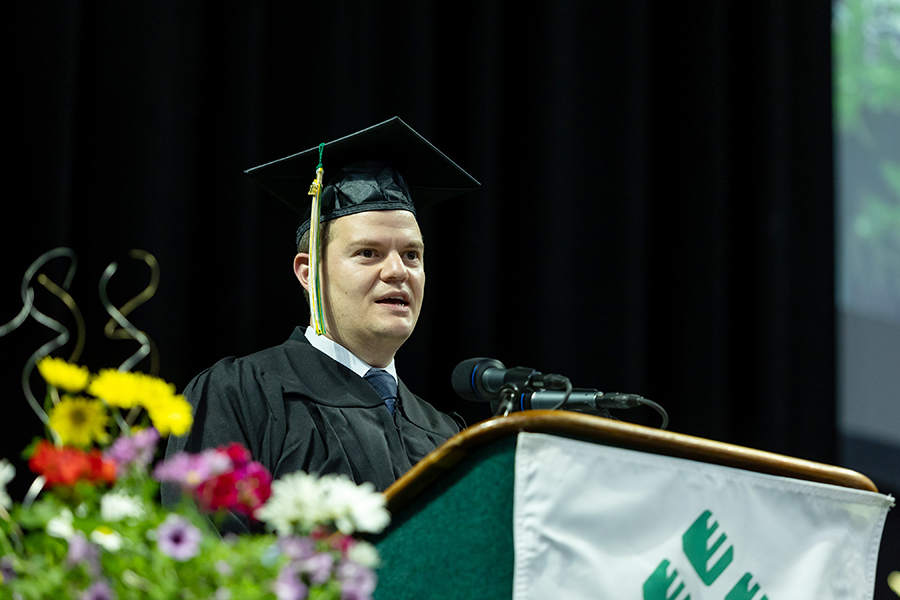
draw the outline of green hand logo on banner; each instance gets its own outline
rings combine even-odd
[[[667,575],[667,570],[670,565],[669,561],[664,559],[659,565],[654,572],[645,582],[643,586],[643,596],[644,600],[690,600],[689,593],[684,599],[678,599],[679,595],[685,587],[683,582],[679,582],[679,584],[671,596],[667,595],[667,591],[671,586],[678,574],[677,569],[673,569],[671,575]]]
[[[708,543],[718,527],[718,522],[713,522],[711,526],[707,525],[712,514],[710,510],[705,510],[682,537],[683,550],[697,574],[705,585],[710,586],[732,562],[734,546],[730,546],[714,565],[709,569],[708,564],[711,557],[726,540],[727,536],[723,532],[709,548]]]
[[[754,584],[751,590],[749,586],[752,575],[748,571],[735,585],[730,592],[726,595],[725,600],[753,600],[760,588],[759,584]],[[767,596],[764,594],[760,600],[768,600]]]
[[[710,546],[709,542],[718,528],[718,522],[709,523],[713,513],[707,509],[698,517],[682,536],[682,546],[684,553],[697,575],[706,586],[710,586],[734,560],[734,546],[730,545],[710,569],[708,564],[712,557],[728,538],[723,532]],[[683,598],[678,597],[685,589],[685,582],[679,582],[672,594],[668,596],[668,590],[672,588],[679,571],[673,567],[671,574],[667,572],[672,563],[664,558],[659,565],[643,584],[643,600],[690,600],[690,593]],[[754,600],[760,590],[759,584],[750,585],[753,575],[747,571],[728,593],[723,600]],[[758,600],[769,600],[764,593]]]

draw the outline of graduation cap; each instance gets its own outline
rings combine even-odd
[[[415,214],[415,208],[453,197],[478,188],[479,183],[398,117],[388,120],[344,137],[245,171],[259,184],[303,216],[303,221],[297,231],[296,241],[310,229],[311,305],[314,325],[318,334],[324,333],[324,320],[318,279],[321,248],[319,229],[321,223],[346,215],[373,210],[407,210]],[[310,187],[310,174],[315,174],[316,178]]]
[[[304,222],[300,227],[297,238],[309,228],[310,210],[309,187],[310,175],[314,174],[321,157],[325,170],[325,187],[322,191],[321,222],[366,210],[405,209],[415,213],[415,206],[423,206],[476,189],[481,184],[398,117],[388,120],[344,137],[245,171],[259,184],[303,216]],[[344,168],[362,162],[383,163],[401,177],[392,179],[393,175],[378,165],[360,166],[350,169]],[[398,191],[391,183],[397,183]]]

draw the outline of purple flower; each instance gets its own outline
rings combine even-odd
[[[115,600],[117,597],[105,581],[97,581],[84,592],[80,598],[80,600]]]
[[[277,543],[280,551],[292,560],[305,560],[315,555],[315,542],[308,538],[294,535],[280,536]]]
[[[370,600],[376,585],[376,577],[373,570],[353,561],[345,560],[338,565],[337,574],[338,579],[341,583],[341,600]]]
[[[273,584],[273,591],[279,600],[304,600],[308,595],[308,587],[301,581],[297,572],[289,565],[283,566]]]
[[[124,467],[133,465],[140,468],[145,468],[153,459],[160,436],[157,430],[153,427],[139,431],[132,436],[120,436],[106,452],[106,456],[113,459],[120,465]]]
[[[0,582],[10,581],[16,577],[16,573],[14,569],[12,559],[8,556],[3,556],[0,560]]]
[[[334,557],[328,553],[319,553],[312,556],[307,559],[300,562],[299,566],[301,570],[309,575],[311,583],[318,584],[325,583],[330,577],[334,563]]]
[[[201,531],[184,518],[174,514],[170,514],[163,523],[158,526],[156,530],[158,548],[163,553],[178,561],[185,561],[194,557],[199,551],[199,545],[202,535]]]
[[[72,536],[68,538],[68,550],[66,562],[69,566],[75,566],[84,563],[90,573],[95,577],[100,574],[99,551],[99,547],[89,541],[81,531],[76,531]]]

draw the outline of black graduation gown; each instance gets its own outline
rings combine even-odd
[[[346,474],[357,483],[372,482],[379,491],[384,490],[417,462],[461,429],[455,420],[416,396],[400,381],[397,408],[392,417],[379,394],[364,379],[309,344],[302,328],[298,327],[284,344],[242,358],[226,357],[193,379],[184,391],[194,410],[194,425],[186,436],[169,438],[167,457],[181,450],[192,452],[237,441],[247,447],[255,460],[263,464],[275,478],[298,470],[322,474]],[[168,505],[177,501],[178,491],[171,486],[163,485],[163,502]]]

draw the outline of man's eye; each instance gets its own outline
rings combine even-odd
[[[413,260],[417,260],[419,257],[419,253],[416,251],[408,251],[407,254],[407,259],[412,261]]]
[[[359,255],[366,258],[372,258],[374,255],[374,251],[370,249],[362,249],[364,250],[360,250]]]

